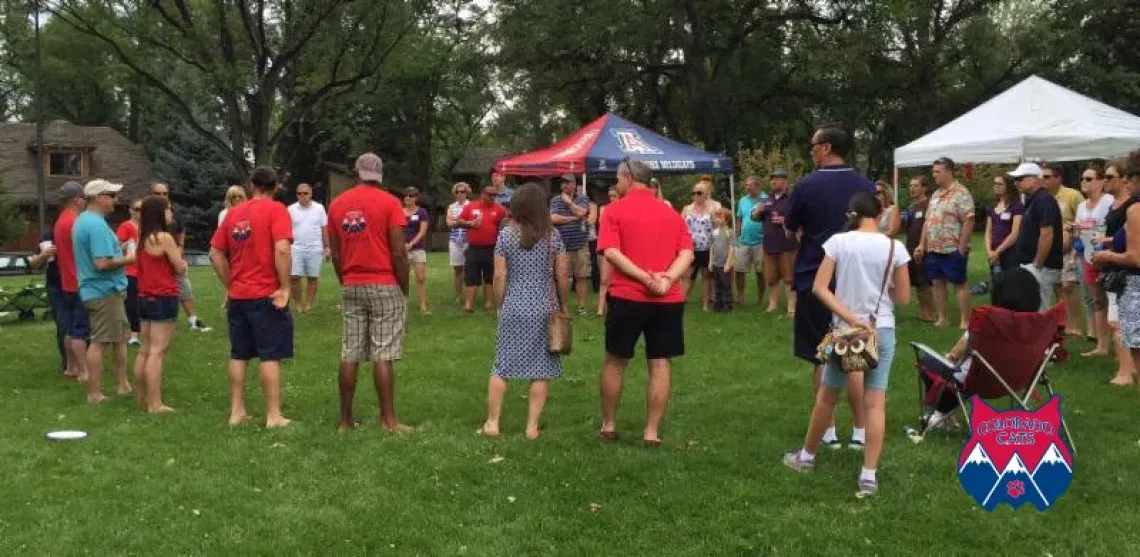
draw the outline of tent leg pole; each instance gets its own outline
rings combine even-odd
[[[897,165],[893,168],[893,183],[894,197],[893,204],[898,207],[899,189],[899,169]]]
[[[730,209],[735,215],[736,209],[736,205],[734,181],[734,174],[730,173],[729,175],[730,181],[730,202],[731,204]],[[735,220],[736,220],[735,216],[733,218],[729,219],[732,232],[735,237],[737,231],[735,227]]]

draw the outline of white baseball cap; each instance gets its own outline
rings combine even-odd
[[[84,186],[84,195],[89,198],[92,198],[105,193],[117,193],[122,190],[123,184],[114,183],[101,179],[97,179],[89,182]]]
[[[1020,178],[1029,176],[1040,177],[1042,173],[1040,166],[1034,163],[1025,162],[1021,164],[1013,171],[1009,173],[1009,176],[1016,178]]]

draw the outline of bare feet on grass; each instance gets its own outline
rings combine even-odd
[[[477,430],[477,434],[490,438],[496,438],[500,436],[499,425],[488,422],[481,427]]]
[[[339,423],[337,429],[338,433],[343,433],[355,430],[360,424],[357,422],[353,421],[351,422],[343,422]]]
[[[288,426],[293,422],[283,416],[279,415],[278,416],[267,418],[266,423],[266,428],[272,429],[275,428],[283,428]]]
[[[117,386],[117,394],[121,396],[129,394],[135,391],[129,383],[124,383]]]
[[[231,414],[228,421],[228,425],[234,426],[241,425],[248,421],[249,416],[244,412],[240,412],[242,413]]]
[[[536,426],[528,426],[525,434],[527,439],[532,441],[536,440],[540,437],[541,433],[541,429]]]
[[[148,412],[152,414],[170,413],[175,411],[174,409],[168,406],[161,404],[155,407],[148,408]]]
[[[100,393],[96,395],[87,395],[87,402],[90,404],[98,404],[108,401],[107,397]]]
[[[404,434],[411,433],[415,430],[413,427],[403,424],[399,422],[385,423],[381,421],[380,426],[382,429],[390,433]]]

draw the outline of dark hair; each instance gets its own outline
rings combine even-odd
[[[924,193],[929,196],[933,190],[932,185],[925,175],[920,175],[913,176],[910,180],[917,180],[920,184],[923,189]]]
[[[1054,175],[1060,178],[1063,178],[1064,174],[1062,167],[1057,163],[1046,163],[1042,165],[1043,170],[1048,170],[1054,173]]]
[[[955,170],[956,166],[954,161],[948,157],[940,157],[933,162],[931,166],[941,166],[948,170],[953,171]]]
[[[1123,179],[1126,175],[1125,171],[1126,163],[1126,158],[1118,158],[1120,159],[1115,159],[1107,163],[1105,169],[1106,173],[1108,168],[1112,168],[1116,170],[1118,175]]]
[[[1124,177],[1130,179],[1133,177],[1140,176],[1140,149],[1138,149],[1130,152],[1125,162],[1123,171]]]
[[[149,196],[143,199],[140,214],[140,243],[144,243],[153,236],[161,232],[169,232],[166,217],[166,212],[169,207],[169,203],[166,198],[159,196]]]
[[[408,186],[403,191],[403,196],[413,196],[417,197],[420,195],[420,191],[417,187]]]
[[[815,133],[818,137],[817,143],[826,143],[830,145],[832,153],[843,158],[847,158],[850,154],[854,146],[852,136],[841,124],[835,123],[829,123],[818,126]]]
[[[522,235],[520,244],[523,248],[530,249],[541,239],[550,235],[552,226],[549,210],[549,205],[545,189],[535,183],[531,182],[523,185],[516,190],[511,201],[511,216],[513,220],[513,225],[518,227]]]
[[[991,302],[994,306],[1018,312],[1038,312],[1042,301],[1038,281],[1031,272],[1023,268],[1016,267],[1001,272],[995,277],[991,295]]]
[[[1093,162],[1088,165],[1085,170],[1087,171],[1089,170],[1093,171],[1097,179],[1103,180],[1105,176],[1105,166],[1097,162]]]
[[[276,173],[273,169],[266,167],[259,167],[252,172],[250,179],[250,184],[255,188],[263,192],[267,191],[271,192],[276,189],[278,185],[278,181]]]
[[[858,228],[862,219],[866,218],[877,219],[880,217],[883,210],[883,206],[874,194],[864,191],[860,191],[852,196],[848,205],[847,215],[848,219],[845,225],[845,231],[851,231]]]
[[[1005,175],[995,176],[995,179],[1001,179],[1003,184],[1002,197],[1007,206],[1012,205],[1016,200],[1020,199],[1020,192],[1018,191],[1014,180],[1008,179]]]

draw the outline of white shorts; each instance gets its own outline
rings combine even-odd
[[[1045,311],[1052,307],[1052,299],[1054,292],[1054,288],[1060,283],[1062,271],[1059,269],[1050,269],[1046,268],[1038,270],[1033,264],[1023,264],[1021,267],[1027,270],[1037,279],[1039,286],[1041,298],[1041,305],[1039,311]]]
[[[468,247],[466,243],[461,243],[449,242],[449,263],[451,267],[465,267],[465,252]]]
[[[426,251],[422,249],[416,249],[408,252],[409,263],[414,264],[426,264],[427,260]]]
[[[1107,312],[1107,321],[1111,323],[1119,323],[1119,315],[1117,294],[1113,293],[1106,293],[1108,301]]]
[[[324,257],[322,249],[293,249],[292,256],[291,277],[298,277],[319,278]]]

